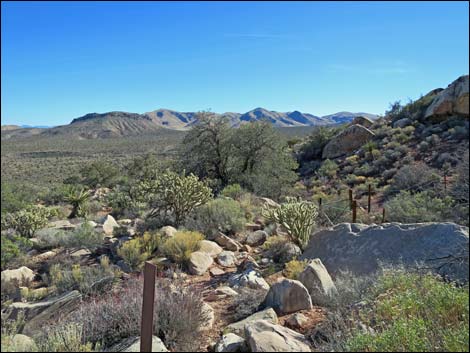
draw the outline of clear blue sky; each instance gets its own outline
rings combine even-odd
[[[1,2],[1,124],[55,125],[69,123],[73,118],[92,112],[119,110],[141,113],[161,108],[188,111],[210,109],[215,112],[235,111],[244,112],[260,106],[271,110],[284,111],[298,110],[318,115],[324,115],[344,110],[359,112],[383,113],[391,101],[417,97],[436,87],[444,87],[459,76],[468,73],[469,59],[469,3],[461,2],[380,3],[370,2],[202,2],[196,3],[174,2],[85,2],[81,3],[33,2]]]

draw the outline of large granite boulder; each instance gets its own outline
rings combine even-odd
[[[465,75],[460,77],[449,85],[447,88],[438,93],[426,110],[424,118],[434,120],[444,119],[448,116],[453,115],[462,115],[468,117],[470,113],[469,112],[469,75]]]
[[[106,235],[112,235],[114,230],[114,228],[119,228],[120,226],[116,221],[111,215],[107,215],[103,220],[103,230]]]
[[[322,158],[326,159],[339,157],[352,152],[358,149],[375,136],[373,132],[367,128],[361,125],[352,125],[347,128],[331,139],[324,148],[322,154]]]
[[[316,296],[318,291],[321,291],[321,295],[322,294],[332,297],[337,294],[337,289],[327,270],[323,264],[320,259],[312,259],[305,268],[300,274],[298,279],[307,289],[312,298]]]
[[[204,252],[198,251],[197,252],[193,252],[190,256],[188,267],[189,272],[194,275],[203,275],[213,263],[213,258],[208,254]]]
[[[199,242],[199,251],[202,252],[206,253],[211,256],[214,257],[218,257],[216,256],[223,252],[223,249],[216,243],[212,241],[207,240],[203,240]]]
[[[245,335],[251,352],[311,352],[311,349],[305,336],[283,326],[277,325],[261,320],[252,323],[245,328]]]
[[[246,244],[250,246],[258,246],[263,244],[267,239],[268,235],[265,231],[261,230],[257,230],[257,231],[252,232],[247,236],[246,240]]]
[[[13,303],[7,308],[6,315],[7,319],[14,320],[17,318],[20,312],[24,312],[25,324],[21,333],[29,336],[34,337],[47,322],[60,318],[74,310],[81,300],[81,294],[76,290],[75,290],[56,297],[38,302],[30,303],[17,302]]]
[[[407,267],[418,267],[424,264],[426,268],[433,268],[438,273],[454,280],[468,281],[469,272],[468,257],[468,249],[469,241],[468,228],[452,223],[418,223],[412,224],[390,223],[379,225],[371,225],[344,223],[336,226],[329,230],[321,231],[312,236],[309,244],[300,259],[314,259],[319,258],[333,277],[341,271],[348,271],[356,275],[367,275],[376,271],[383,265],[403,265]],[[463,261],[454,260],[456,256]]]
[[[235,334],[244,338],[245,336],[245,327],[250,324],[257,321],[262,320],[274,324],[278,324],[278,317],[276,313],[271,307],[262,311],[257,312],[246,318],[240,321],[231,324],[227,326],[224,330],[225,333],[231,333]]]
[[[271,307],[275,310],[277,314],[283,315],[299,311],[312,309],[312,302],[308,291],[302,283],[295,280],[285,279],[281,279],[272,285],[264,301],[264,307]]]
[[[216,352],[246,352],[247,348],[245,339],[239,336],[232,333],[227,333],[229,334],[224,334],[216,344],[214,350]]]
[[[225,249],[230,251],[237,252],[242,248],[242,245],[238,242],[233,239],[230,238],[224,234],[220,232],[216,235],[216,236],[214,240],[216,243]]]

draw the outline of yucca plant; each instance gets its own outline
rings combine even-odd
[[[70,187],[66,192],[64,200],[72,205],[73,209],[68,218],[70,219],[72,218],[85,216],[87,212],[86,206],[88,202],[91,197],[91,192],[82,188],[79,189],[75,187]]]

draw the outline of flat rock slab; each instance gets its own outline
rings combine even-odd
[[[452,280],[468,282],[469,271],[468,258],[468,247],[469,241],[468,228],[452,223],[418,223],[412,224],[390,223],[379,225],[371,225],[344,223],[336,226],[329,230],[320,231],[314,235],[300,259],[320,259],[333,277],[342,271],[349,271],[353,275],[367,275],[376,272],[381,266],[402,265],[409,268],[418,268],[423,266],[433,269],[437,273],[445,276]],[[449,258],[461,254],[468,261],[458,262],[450,262]]]
[[[231,324],[227,326],[224,330],[224,332],[229,333],[233,333],[242,337],[245,337],[245,327],[250,324],[257,321],[262,320],[274,324],[278,324],[278,317],[276,313],[271,307],[262,311],[256,313],[240,321]]]

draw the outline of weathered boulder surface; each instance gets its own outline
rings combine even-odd
[[[247,347],[245,339],[237,335],[232,333],[224,334],[216,344],[214,348],[215,352],[247,352]]]
[[[75,290],[57,297],[38,302],[32,303],[15,302],[8,307],[7,314],[8,319],[16,319],[21,311],[24,311],[25,324],[22,333],[32,337],[39,332],[39,329],[48,321],[57,319],[73,311],[79,303],[81,299],[81,294],[76,290]]]
[[[261,320],[252,323],[245,328],[245,335],[251,352],[311,352],[311,349],[305,336],[283,326],[277,325]]]
[[[226,267],[232,267],[236,265],[236,258],[235,254],[231,251],[224,251],[217,255],[217,261],[221,266]]]
[[[203,240],[199,242],[199,251],[206,253],[211,256],[215,257],[221,253],[222,253],[223,249],[216,243],[212,241],[207,240]]]
[[[337,289],[327,270],[319,258],[310,261],[303,271],[300,274],[298,279],[307,289],[309,293],[313,297],[317,291],[321,291],[324,294],[332,297],[337,294]]]
[[[276,312],[276,313],[281,315],[296,312],[302,310],[307,310],[312,309],[312,302],[308,291],[302,283],[296,280],[282,279],[272,285],[265,299],[264,304],[265,307],[272,307]]]
[[[250,246],[258,246],[263,244],[267,239],[268,235],[265,231],[261,230],[257,230],[257,231],[252,232],[248,235],[246,239],[246,243]]]
[[[174,235],[177,231],[177,229],[172,226],[165,226],[161,228],[160,231],[164,236],[169,237],[173,237]]]
[[[372,131],[365,127],[361,125],[357,125],[350,126],[331,139],[324,148],[322,154],[322,158],[326,159],[339,157],[348,153],[352,152],[356,150],[362,146],[367,142],[372,139],[375,135]]]
[[[229,333],[233,333],[240,336],[244,338],[245,336],[245,327],[250,324],[257,321],[262,320],[274,324],[278,324],[278,317],[276,313],[271,307],[262,311],[260,311],[240,321],[231,324],[227,326],[224,330],[224,332]]]
[[[190,273],[194,275],[200,275],[204,274],[213,263],[213,260],[211,256],[206,253],[198,251],[197,252],[193,252],[190,256],[188,267]]]
[[[20,267],[20,268],[12,270],[5,270],[1,272],[1,281],[6,283],[11,282],[16,282],[16,284],[20,285],[24,284],[33,280],[35,276],[34,272],[26,266],[25,266]]]
[[[352,120],[351,125],[361,125],[368,128],[373,125],[373,121],[363,116],[357,116]]]
[[[458,115],[469,116],[469,75],[465,75],[460,77],[449,85],[446,89],[440,91],[426,110],[424,117],[425,119],[442,118],[452,115]]]
[[[367,275],[376,271],[383,265],[402,265],[408,267],[420,267],[420,263],[453,280],[468,281],[469,272],[468,255],[469,237],[468,228],[452,223],[418,223],[412,224],[390,223],[379,225],[371,225],[344,223],[336,226],[329,230],[321,231],[312,236],[310,243],[300,258],[302,260],[319,258],[333,277],[341,271],[349,271],[355,275]],[[451,261],[455,256],[460,256],[463,261]]]
[[[123,340],[105,351],[112,352],[140,352],[140,337],[131,337]],[[168,352],[168,350],[160,339],[156,336],[152,336],[152,352]]]
[[[215,237],[214,241],[219,245],[225,249],[231,251],[238,252],[242,247],[242,245],[233,239],[230,238],[224,234],[219,232],[217,236]]]

